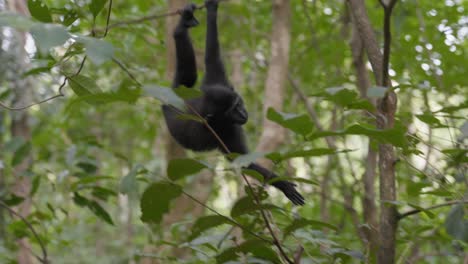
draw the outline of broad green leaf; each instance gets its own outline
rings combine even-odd
[[[334,95],[340,92],[340,91],[347,90],[349,90],[342,86],[337,86],[339,87],[330,87],[325,89],[325,91],[327,94]]]
[[[334,248],[327,250],[327,254],[328,253],[340,259],[345,263],[349,262],[350,258],[354,258],[359,260],[363,262],[365,260],[365,256],[362,252],[351,250],[339,248]]]
[[[431,113],[424,113],[426,114],[416,115],[416,116],[418,119],[432,127],[437,128],[444,127],[448,127],[441,123],[439,119],[438,119]]]
[[[66,28],[60,25],[52,24],[35,24],[31,29],[31,33],[36,43],[39,50],[42,54],[46,54],[50,48],[62,45],[71,37],[66,29]]]
[[[315,148],[317,149],[303,150],[292,151],[281,153],[277,152],[273,152],[268,154],[267,157],[268,158],[277,163],[278,162],[289,159],[299,157],[307,157],[320,156],[331,155],[335,154],[340,153],[350,152],[352,150],[338,150],[327,148]]]
[[[270,107],[267,112],[268,119],[284,127],[289,129],[294,132],[301,135],[305,135],[311,132],[314,126],[311,121],[309,117],[305,114],[291,114],[279,112]]]
[[[114,48],[110,43],[103,40],[89,37],[79,37],[75,39],[80,43],[83,43],[86,51],[86,54],[94,64],[98,65],[98,66],[107,61],[111,60],[114,54]]]
[[[242,174],[243,173],[259,181],[259,182],[263,182],[264,180],[264,179],[263,175],[258,172],[254,170],[248,169],[243,168],[242,170]]]
[[[27,17],[16,14],[4,12],[0,12],[0,27],[11,27],[24,31],[29,31],[31,28],[35,23],[32,21]]]
[[[89,8],[91,12],[92,13],[94,18],[98,17],[97,16],[101,11],[104,7],[107,1],[108,0],[92,0],[89,6]]]
[[[257,239],[254,239],[246,241],[237,247],[228,248],[216,257],[216,263],[224,263],[238,259],[240,252],[245,254],[250,253],[255,257],[263,260],[267,260],[273,263],[281,263],[281,261],[274,250],[272,249],[273,245],[269,244],[264,241]]]
[[[100,90],[96,84],[95,81],[88,77],[81,75],[77,75],[79,76],[72,76],[68,77],[70,86],[77,96],[85,96],[89,95],[94,94]]]
[[[37,175],[33,178],[32,183],[32,185],[31,190],[29,195],[32,197],[36,193],[39,188],[41,179],[42,177],[38,175]]]
[[[73,198],[74,203],[79,206],[82,207],[86,207],[90,209],[96,216],[111,225],[114,225],[111,217],[103,207],[95,201],[87,199],[86,197],[80,195],[79,193],[75,192]]]
[[[91,191],[92,196],[93,196],[101,200],[106,201],[110,198],[108,197],[113,197],[117,196],[117,192],[114,192],[116,191],[104,187],[98,186],[93,186],[92,189],[92,193]]]
[[[236,218],[242,215],[250,213],[259,210],[269,210],[274,209],[283,210],[279,207],[271,204],[262,204],[258,205],[254,202],[252,198],[248,196],[247,196],[240,198],[234,205],[231,210],[231,217]],[[263,199],[263,197],[260,198]]]
[[[377,86],[373,86],[375,87],[370,87],[367,91],[367,96],[371,98],[383,98],[385,95],[388,89],[385,87]]]
[[[208,168],[208,166],[196,160],[187,158],[183,158],[181,159],[176,159],[170,160],[167,169],[167,173],[168,177],[172,180],[177,180],[183,178],[183,177],[195,174],[199,172],[203,169]]]
[[[468,221],[465,217],[465,212],[466,204],[459,204],[454,206],[453,206],[447,217],[445,221],[445,228],[448,234],[455,238],[463,241],[468,243]]]
[[[143,88],[144,94],[155,98],[166,104],[170,105],[178,109],[183,111],[184,108],[185,110],[185,104],[184,100],[179,97],[171,88],[165,88],[153,85],[144,85]]]
[[[15,151],[13,156],[11,165],[14,167],[15,166],[19,165],[24,159],[28,157],[31,151],[32,147],[30,142],[25,142],[22,146]]]
[[[63,19],[62,24],[67,27],[74,23],[79,17],[78,13],[74,10],[70,10],[64,15]]]
[[[253,163],[258,159],[265,156],[265,153],[256,152],[252,152],[247,154],[237,156],[233,161],[232,164],[239,167],[246,167],[252,163]]]
[[[67,111],[71,109],[75,104],[79,103],[84,102],[88,103],[92,105],[100,105],[121,102],[132,104],[139,98],[139,94],[140,90],[134,90],[133,92],[127,93],[123,93],[119,91],[115,92],[100,92],[92,94],[88,93],[81,96],[77,98],[71,99],[70,103],[67,108]],[[83,91],[81,87],[77,87],[78,91],[87,93]]]
[[[28,0],[28,8],[30,12],[31,16],[40,21],[46,23],[50,23],[52,22],[52,18],[49,9],[42,0]]]
[[[283,236],[286,237],[290,235],[293,232],[299,229],[309,226],[321,228],[328,228],[337,231],[338,229],[339,228],[335,226],[328,223],[314,220],[311,220],[302,218],[300,219],[296,219],[288,226],[284,229],[284,232]]]
[[[120,189],[119,187],[120,192],[127,195],[133,193],[137,192],[138,186],[137,182],[136,177],[139,173],[141,169],[144,169],[144,167],[140,165],[135,165],[128,174],[123,177],[120,183]]]
[[[140,206],[142,214],[141,220],[146,223],[153,223],[158,224],[162,219],[163,215],[169,211],[170,202],[174,199],[178,197],[182,194],[182,188],[178,185],[166,182],[157,182],[150,185],[144,192],[140,201]]]
[[[324,131],[315,133],[309,136],[308,139],[312,140],[316,138],[331,136],[354,135],[364,135],[379,141],[379,142],[392,144],[397,147],[406,148],[408,147],[407,140],[405,135],[406,131],[404,127],[395,126],[394,128],[390,129],[382,130],[366,127],[362,125],[356,124],[347,128],[343,131]]]
[[[418,210],[419,210],[425,214],[430,218],[434,218],[436,215],[429,210],[427,210],[423,207],[420,206],[416,204],[410,203],[408,203],[408,205]]]
[[[231,222],[227,217],[218,215],[211,215],[207,216],[204,216],[197,219],[195,223],[192,227],[191,230],[191,234],[188,240],[192,240],[197,237],[203,232],[207,230],[218,226],[224,224],[230,224]]]
[[[0,200],[1,201],[7,205],[10,206],[15,206],[20,204],[26,199],[23,197],[21,197],[14,194],[10,194],[9,196]]]
[[[111,225],[114,225],[113,221],[110,215],[100,204],[95,201],[91,201],[88,207],[95,215],[106,222]]]
[[[175,93],[181,98],[186,100],[198,98],[202,96],[203,94],[201,90],[193,88],[187,88],[182,86],[175,89],[174,90]]]

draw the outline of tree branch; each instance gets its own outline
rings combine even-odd
[[[0,206],[2,207],[12,214],[21,219],[22,223],[23,221],[31,231],[33,235],[37,241],[41,249],[42,253],[42,258],[41,258],[37,256],[40,262],[44,264],[48,264],[49,263],[46,248],[43,242],[40,238],[38,234],[35,230],[31,223],[24,217],[20,214],[16,212],[7,205],[4,202],[0,201]]]
[[[415,209],[398,215],[398,220],[401,220],[406,217],[426,211],[436,209],[442,207],[458,204],[468,204],[468,200],[455,200],[436,205],[421,209]]]

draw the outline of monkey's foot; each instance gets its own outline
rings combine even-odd
[[[295,205],[303,205],[305,204],[305,200],[303,196],[296,190],[296,184],[293,183],[288,181],[276,181],[278,182],[273,182],[272,185],[282,191],[289,200]]]

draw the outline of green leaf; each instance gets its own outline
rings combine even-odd
[[[350,152],[352,150],[339,150],[327,148],[317,148],[315,149],[305,150],[291,151],[283,153],[276,152],[268,153],[267,157],[276,163],[281,162],[281,161],[293,158],[302,157],[309,157],[320,156],[331,155],[335,154],[340,153]]]
[[[183,177],[195,174],[206,168],[208,168],[208,166],[196,160],[187,158],[184,158],[180,159],[176,159],[170,160],[167,169],[167,173],[168,177],[172,180],[177,180],[183,178]]]
[[[85,50],[86,50],[86,54],[94,64],[99,66],[103,63],[112,59],[114,54],[114,48],[110,43],[103,40],[89,37],[79,37],[75,39],[80,43],[84,44]]]
[[[232,162],[233,165],[240,167],[246,167],[252,163],[253,163],[258,159],[265,156],[265,153],[257,152],[253,152],[246,154],[237,156]]]
[[[216,258],[216,263],[224,263],[238,259],[240,252],[245,254],[249,253],[257,258],[270,261],[273,263],[281,263],[281,261],[274,250],[272,249],[272,245],[267,243],[264,241],[256,239],[246,241],[237,247],[232,247],[227,249],[220,254]]]
[[[263,175],[256,171],[251,169],[242,168],[242,173],[243,173],[259,181],[259,182],[263,182],[264,180],[264,179]]]
[[[445,221],[445,228],[448,234],[455,238],[463,241],[468,243],[468,221],[465,217],[465,204],[457,204],[452,208],[447,217]]]
[[[19,165],[24,159],[28,157],[31,151],[32,147],[30,142],[26,142],[14,152],[11,165],[14,167],[15,166]]]
[[[197,219],[195,223],[192,227],[191,230],[191,234],[188,240],[192,240],[197,237],[203,232],[207,230],[218,226],[224,224],[230,224],[231,222],[227,217],[218,215],[211,215],[207,216],[204,216]]]
[[[202,97],[203,95],[202,91],[198,89],[192,88],[187,88],[182,86],[175,89],[174,90],[175,93],[181,98],[186,100],[198,98]]]
[[[28,8],[30,12],[31,16],[40,21],[45,23],[49,23],[52,22],[52,18],[50,12],[48,8],[42,0],[28,0]]]
[[[436,215],[429,210],[427,210],[423,207],[420,206],[416,204],[410,203],[408,203],[408,205],[415,209],[419,210],[425,214],[430,218],[432,219],[435,218]]]
[[[30,29],[35,23],[32,21],[27,17],[16,14],[4,12],[0,12],[0,27],[6,27],[6,26],[15,28],[22,31],[29,31]]]
[[[74,10],[70,10],[64,15],[63,19],[62,24],[67,27],[74,23],[79,17],[78,13]]]
[[[38,176],[35,176],[32,181],[32,185],[30,193],[31,198],[33,195],[34,197],[34,195],[37,191],[40,185],[40,182],[42,177]]]
[[[246,196],[241,198],[240,198],[234,205],[231,210],[231,217],[236,218],[245,214],[246,214],[259,210],[269,210],[273,209],[284,210],[279,207],[271,204],[263,204],[257,205],[250,196]],[[266,197],[261,197],[262,199]]]
[[[127,195],[133,193],[137,192],[138,188],[136,177],[139,173],[144,167],[141,165],[135,165],[127,175],[123,177],[120,183],[120,189],[119,187],[120,192]]]
[[[88,206],[89,209],[98,217],[106,222],[111,225],[115,225],[114,224],[110,215],[100,204],[95,201],[90,201],[90,203]]]
[[[268,119],[284,127],[289,129],[294,132],[301,135],[305,135],[311,132],[314,126],[311,121],[309,117],[305,114],[292,114],[279,112],[270,107],[267,112]]]
[[[69,79],[69,84],[72,89],[76,95],[80,96],[84,96],[94,94],[100,90],[96,84],[95,81],[88,77],[81,75],[77,75],[79,76],[72,76],[68,77]]]
[[[312,140],[316,138],[331,136],[352,135],[364,135],[379,141],[380,142],[393,144],[395,146],[403,148],[407,148],[408,146],[406,136],[405,137],[406,129],[401,126],[396,126],[390,129],[382,130],[366,127],[360,124],[356,124],[347,128],[343,131],[324,131],[315,133],[309,136],[308,139]]]
[[[367,91],[367,96],[371,98],[383,98],[385,95],[388,89],[385,87],[377,86],[373,86],[375,87],[370,87]]]
[[[438,119],[431,113],[424,113],[426,114],[416,115],[416,116],[418,119],[427,124],[430,126],[439,128],[443,127],[447,127],[447,126],[442,124],[439,119]]]
[[[91,200],[88,199],[76,192],[75,191],[73,198],[74,203],[81,207],[86,207],[92,211],[94,215],[95,215],[102,220],[111,225],[114,225],[111,217],[103,207],[95,201]]]
[[[2,199],[2,202],[9,206],[16,206],[22,203],[25,199],[24,197],[21,197],[14,194],[10,194],[9,196],[4,199]]]
[[[337,227],[328,223],[323,222],[314,220],[311,220],[302,218],[300,219],[296,219],[288,226],[284,229],[284,238],[285,238],[293,232],[299,229],[303,228],[307,226],[311,226],[321,228],[328,228],[337,231],[338,229]]]
[[[94,18],[98,17],[97,16],[101,11],[104,7],[107,1],[108,0],[92,0],[89,6],[89,8],[91,12],[92,13]]]
[[[39,50],[42,54],[46,54],[50,48],[62,45],[71,37],[66,29],[66,28],[60,25],[52,24],[35,24],[31,29],[31,33],[37,45]]]
[[[145,85],[144,84],[143,89],[145,95],[150,96],[159,100],[165,104],[171,105],[178,109],[183,111],[185,108],[185,104],[184,100],[179,97],[171,88],[165,88],[153,85]]]
[[[109,197],[116,197],[117,195],[117,193],[113,190],[104,187],[98,186],[93,186],[92,188],[92,192],[91,194],[95,197],[101,200],[108,200]]]
[[[144,192],[140,201],[140,206],[142,213],[141,220],[146,223],[153,223],[157,224],[162,220],[162,216],[169,211],[169,205],[172,200],[178,197],[182,194],[182,188],[178,185],[166,182],[156,182],[149,186]]]

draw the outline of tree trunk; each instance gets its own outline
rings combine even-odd
[[[25,48],[26,37],[25,33],[15,32],[12,37],[11,41],[16,43],[9,52],[14,55],[15,61],[10,65],[14,74],[12,78],[12,84],[14,96],[14,105],[23,105],[31,100],[30,95],[30,89],[32,85],[28,78],[24,78],[21,74],[26,68],[27,56]],[[22,203],[14,208],[17,213],[26,218],[30,214],[31,202],[29,195],[31,188],[31,182],[29,178],[22,175],[32,167],[32,160],[29,155],[19,164],[13,170],[15,181],[12,192],[16,195],[25,199]],[[23,138],[25,141],[29,141],[31,137],[30,128],[28,122],[29,117],[27,112],[12,112],[12,121],[10,129],[13,137]],[[17,241],[19,246],[17,254],[17,260],[19,264],[33,264],[33,257],[31,254],[31,245],[26,237]],[[24,15],[29,15],[25,0],[8,1],[7,10]]]
[[[267,110],[271,107],[277,110],[281,110],[283,105],[284,99],[285,84],[288,76],[289,55],[291,34],[290,29],[290,0],[273,0],[273,26],[271,34],[271,56],[265,86],[264,106],[263,131],[257,147],[257,151],[262,152],[269,152],[274,150],[285,141],[286,133],[285,129],[275,123],[268,120],[266,116]],[[261,163],[270,168],[272,164],[264,164],[267,162],[263,161]]]
[[[396,240],[397,218],[397,210],[394,204],[388,203],[396,201],[396,183],[394,163],[395,163],[395,153],[392,145],[388,144],[379,144],[380,202],[379,246],[378,255],[378,263],[395,263]],[[377,85],[390,88],[391,85],[388,79],[387,64],[384,60],[384,56],[389,57],[390,47],[389,49],[390,37],[389,27],[390,20],[391,8],[385,11],[384,32],[386,42],[384,47],[385,53],[382,55],[374,32],[369,20],[364,0],[348,0],[353,14],[354,22],[362,40],[374,73]],[[377,125],[378,129],[388,129],[394,126],[397,98],[395,93],[389,89],[384,98],[378,100],[377,105],[378,112]],[[389,28],[385,28],[386,24]]]
[[[375,189],[375,185],[377,162],[377,151],[371,146],[371,141],[369,138],[368,151],[365,163],[365,171],[363,175],[364,195],[362,201],[364,221],[368,227],[364,231],[368,245],[369,257],[369,262],[374,263],[376,259],[376,254],[378,247],[378,222],[377,218],[378,212],[375,202],[376,198]],[[369,75],[365,64],[364,47],[363,42],[355,25],[352,25],[353,30],[351,44],[350,42],[353,59],[353,63],[356,73],[357,78],[356,83],[362,98],[367,98],[367,91],[371,84],[370,85]],[[374,106],[376,104],[375,100],[369,99]]]

